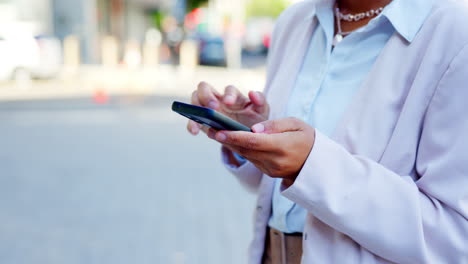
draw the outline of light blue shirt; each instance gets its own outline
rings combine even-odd
[[[364,27],[359,29],[346,37],[336,47],[332,48],[332,43],[334,35],[334,17],[331,4],[327,4],[317,7],[316,16],[318,20],[317,27],[311,38],[308,50],[290,96],[286,115],[299,118],[328,136],[332,136],[334,131],[356,92],[362,84],[384,46],[398,27],[405,24],[405,18],[398,15],[394,8],[401,8],[401,0],[396,0],[385,8],[382,14],[372,20]],[[280,194],[281,179],[277,179],[272,200],[272,215],[269,221],[269,226],[286,233],[303,232],[307,211]],[[401,34],[407,32],[403,30]]]

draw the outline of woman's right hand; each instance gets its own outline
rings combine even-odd
[[[223,94],[220,93],[207,83],[202,81],[198,86],[197,90],[192,93],[191,104],[210,108],[219,112],[249,127],[260,122],[268,120],[269,106],[263,93],[250,91],[247,98],[238,89],[233,86],[227,86]],[[188,131],[192,134],[197,135],[201,129],[206,133],[209,132],[207,128],[191,120],[189,120],[187,127]]]

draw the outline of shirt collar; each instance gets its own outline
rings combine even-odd
[[[304,20],[311,20],[316,17],[317,11],[317,10],[321,8],[325,8],[329,7],[330,8],[334,6],[335,0],[313,0],[311,1],[314,5],[314,7],[304,18]]]
[[[418,32],[421,28],[424,22],[429,15],[433,5],[433,0],[393,0],[384,10],[381,16],[385,16],[390,22],[398,33],[403,37],[409,42],[412,42]]]
[[[418,32],[429,15],[433,5],[433,0],[393,0],[384,10],[381,15],[387,18],[399,34],[405,38],[408,42],[412,42]],[[322,8],[333,7],[335,0],[315,0],[316,4],[316,8],[303,19],[308,20],[313,19],[316,15],[317,8]]]

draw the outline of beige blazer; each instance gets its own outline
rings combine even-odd
[[[294,184],[281,193],[308,210],[303,240],[303,263],[333,264],[338,263],[468,263],[468,13],[461,1],[435,0],[430,14],[411,44],[397,33],[391,37],[332,137],[328,138],[318,131],[314,147]],[[308,46],[308,41],[316,23],[314,19],[303,19],[315,10],[315,1],[304,1],[291,7],[281,15],[274,32],[268,67],[267,98],[271,106],[271,119],[284,117],[286,102]],[[249,263],[260,263],[264,248],[265,230],[270,216],[273,179],[263,174],[248,162],[240,168],[231,170],[247,188],[258,193],[254,239],[250,248]],[[403,0],[416,2],[422,0]]]

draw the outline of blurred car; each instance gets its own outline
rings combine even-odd
[[[254,17],[249,19],[246,25],[245,30],[243,41],[243,50],[249,53],[254,54],[263,54],[267,52],[269,47],[271,35],[272,30],[275,22],[272,18],[264,17]]]
[[[199,42],[199,61],[200,65],[221,66],[226,66],[226,58],[225,45],[224,40],[220,37],[208,35],[204,35],[198,38]]]
[[[61,63],[61,48],[59,40],[50,37],[40,36],[36,38],[34,36],[24,33],[12,32],[4,33],[0,32],[0,63],[0,80],[13,80],[37,78],[49,78],[53,77],[59,72]]]

